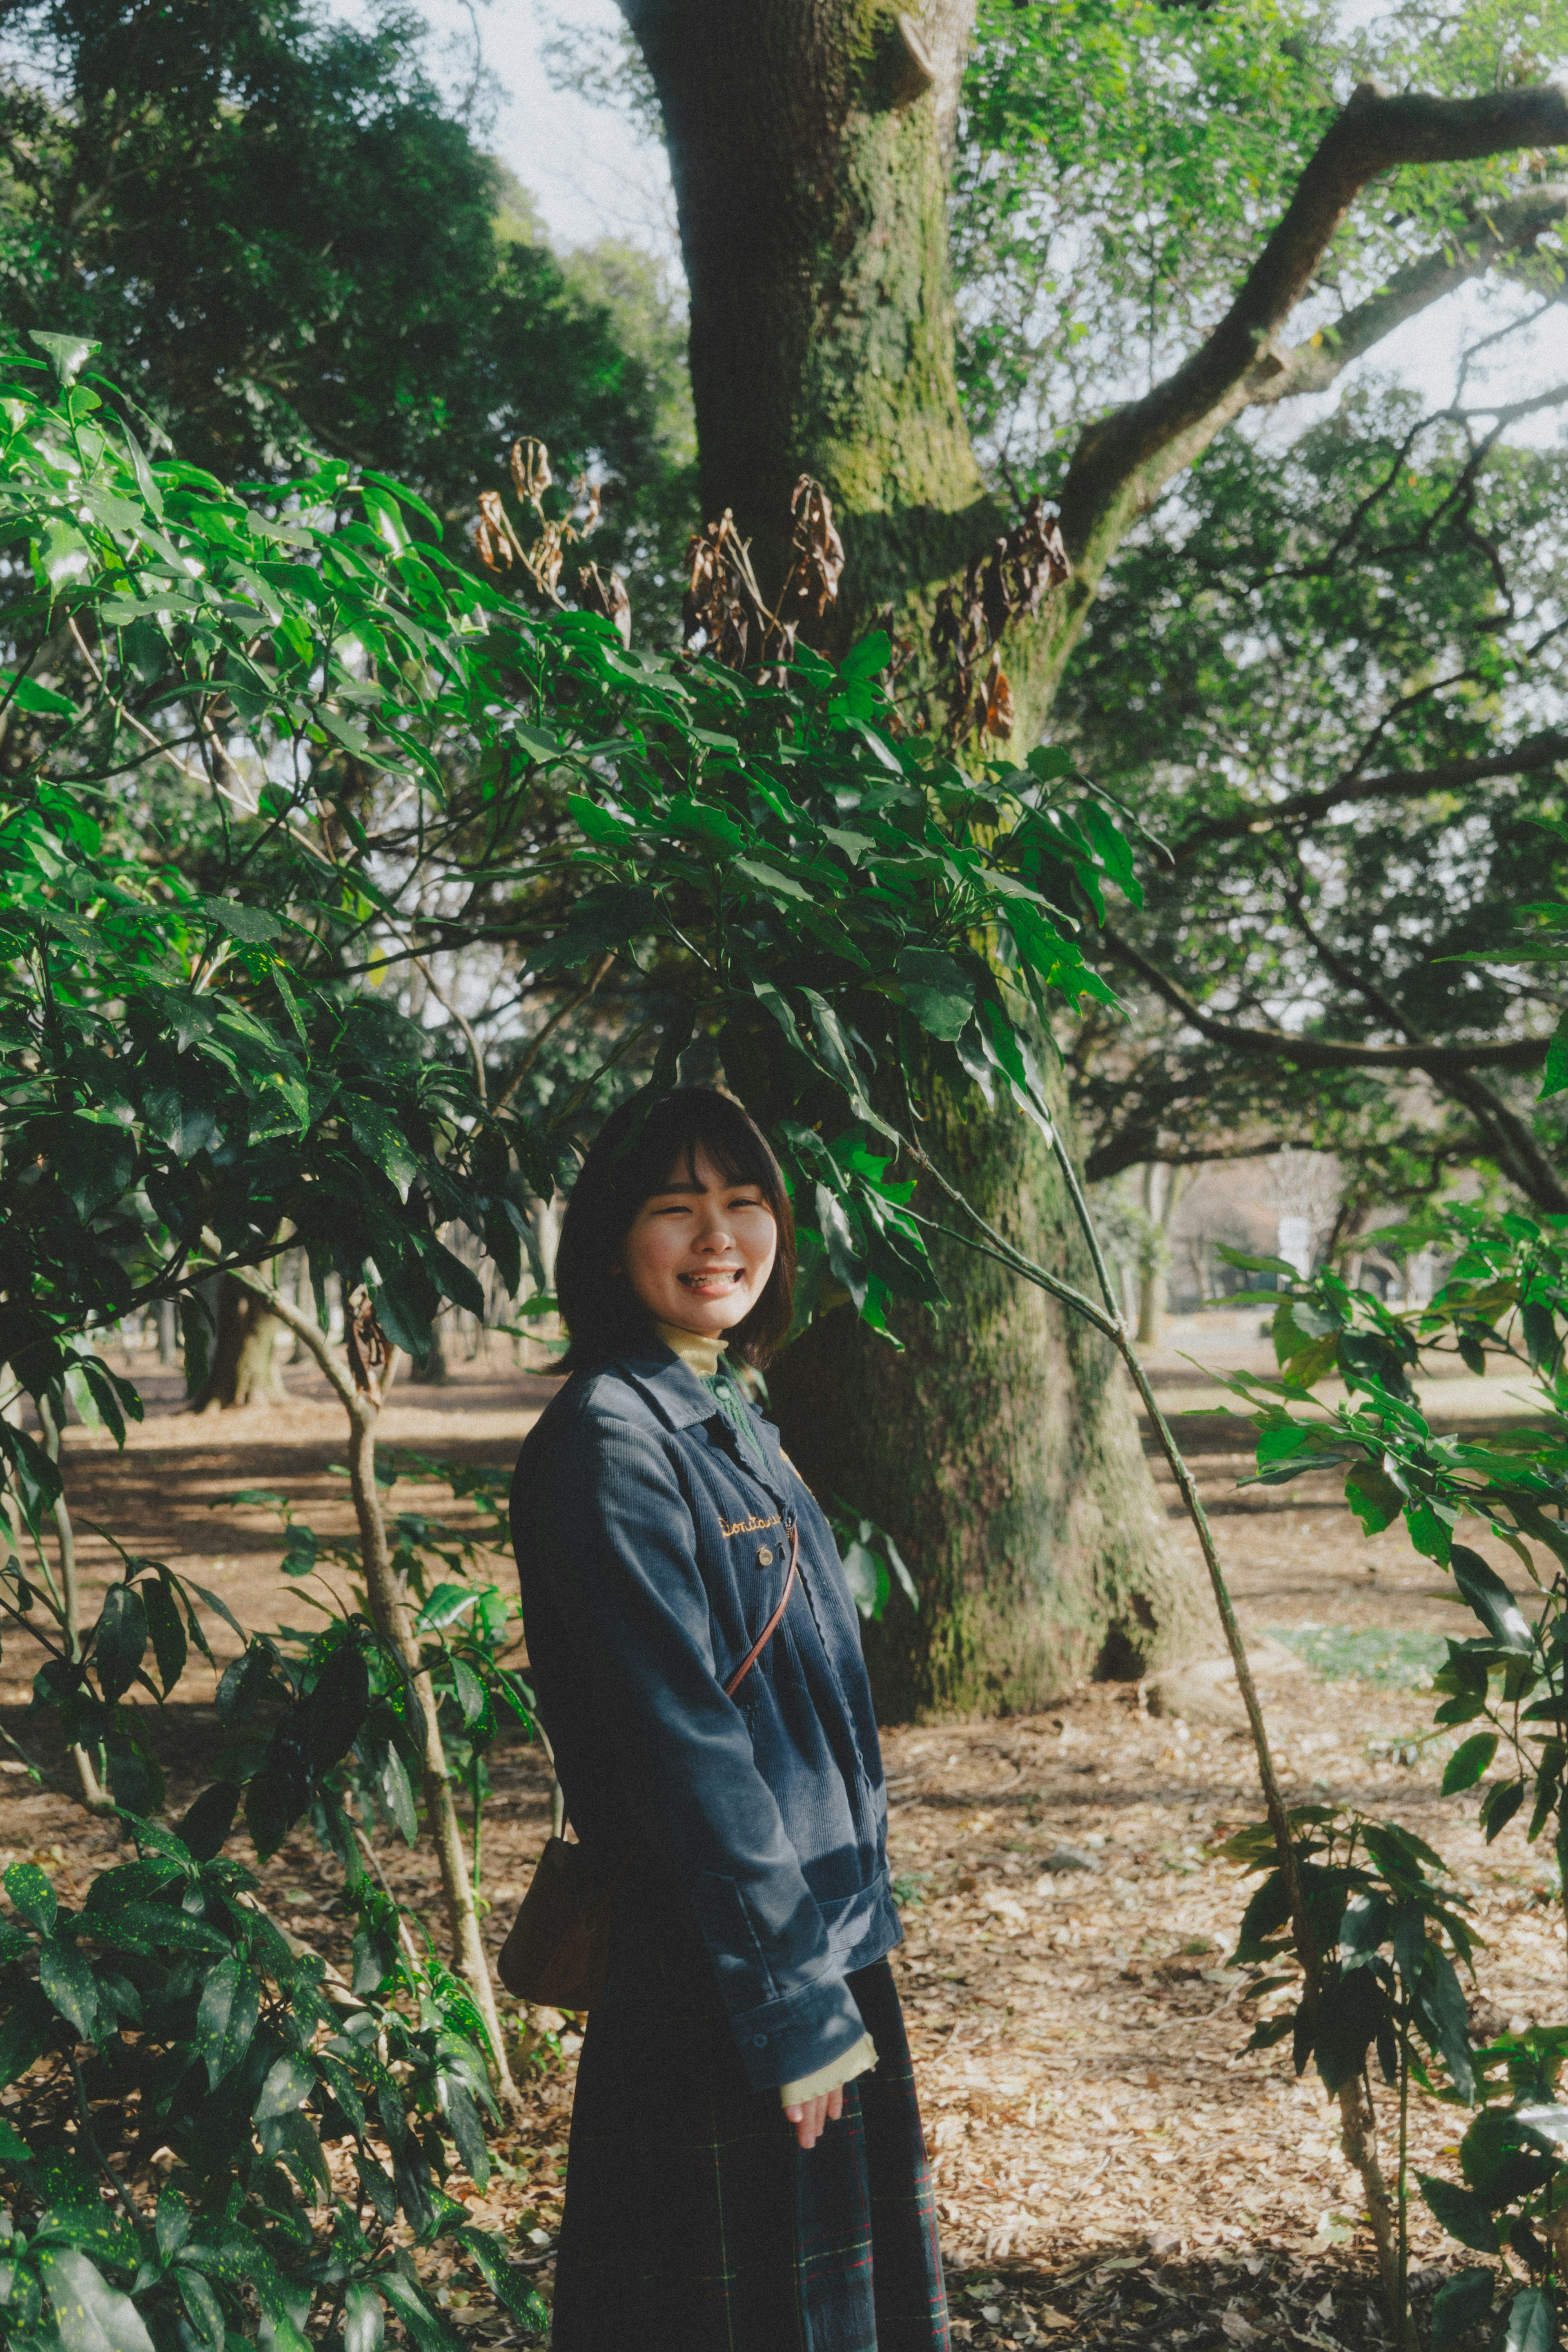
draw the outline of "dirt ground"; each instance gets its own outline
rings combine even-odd
[[[1244,2347],[1260,2340],[1345,2347],[1383,2340],[1367,2238],[1322,2084],[1294,2079],[1286,2049],[1241,2055],[1253,2020],[1240,1976],[1224,1965],[1250,1884],[1215,1853],[1218,1842],[1262,1810],[1235,1693],[1218,1672],[1187,1676],[1164,1698],[1132,1686],[1082,1686],[1036,1717],[884,1730],[893,1858],[907,1937],[897,1960],[936,2175],[958,2341],[978,2345]],[[1563,2016],[1564,1952],[1545,1859],[1513,1827],[1489,1851],[1473,1830],[1473,1801],[1438,1796],[1444,1743],[1416,1745],[1431,1715],[1416,1680],[1446,1633],[1466,1630],[1438,1575],[1394,1530],[1368,1543],[1325,1476],[1275,1489],[1238,1488],[1251,1462],[1211,1374],[1222,1363],[1272,1368],[1253,1321],[1211,1316],[1176,1328],[1150,1365],[1201,1479],[1260,1677],[1283,1780],[1293,1797],[1344,1800],[1407,1822],[1451,1860],[1482,1936],[1477,2025]],[[246,1624],[308,1622],[277,1570],[280,1537],[266,1512],[223,1507],[238,1488],[284,1490],[318,1530],[350,1525],[340,1410],[314,1376],[291,1367],[287,1404],[240,1418],[184,1413],[176,1376],[137,1364],[149,1411],[124,1454],[77,1429],[68,1438],[68,1483],[89,1590],[109,1572],[107,1531],[208,1584]],[[548,2298],[578,2041],[568,2021],[507,2008],[528,2107],[475,2216],[517,2234]],[[386,1443],[432,1456],[506,1465],[550,1387],[496,1360],[436,1388],[401,1388],[386,1412]],[[71,1901],[112,1857],[112,1836],[53,1791],[33,1791],[13,1748],[0,1769],[0,1862],[38,1860]],[[548,1780],[535,1750],[500,1750],[486,1828],[490,1935],[498,1945],[548,1826]],[[339,1961],[348,1944],[332,1872],[297,1837],[260,1872],[265,1898],[291,1928]],[[196,1791],[218,1740],[210,1675],[164,1709],[154,1739],[171,1771],[172,1806]],[[8,1633],[0,1684],[0,1724],[25,1749],[50,1759],[25,1703],[36,1656]],[[1440,1382],[1427,1402],[1435,1418],[1509,1420],[1523,1410],[1510,1383]],[[1424,2295],[1465,2258],[1416,2204],[1411,2232]],[[1416,2163],[1448,2171],[1458,2127],[1452,2109],[1416,2106]],[[382,1857],[399,1895],[423,1908],[434,1891],[421,1857],[394,1845]],[[511,2326],[494,2306],[453,2305],[452,2317],[486,2346],[502,2344]],[[399,1483],[392,1507],[443,1506],[434,1489]]]

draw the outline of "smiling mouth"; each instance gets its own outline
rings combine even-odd
[[[743,1286],[744,1275],[742,1269],[712,1269],[700,1273],[681,1275],[678,1278],[683,1286],[702,1293],[721,1296],[730,1293]]]

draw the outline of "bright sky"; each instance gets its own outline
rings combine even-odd
[[[476,27],[486,67],[498,89],[486,139],[534,196],[552,242],[562,249],[611,236],[647,247],[679,269],[674,205],[664,147],[644,138],[627,113],[553,89],[543,53],[551,37],[565,30],[614,36],[622,22],[614,0],[423,0],[423,10],[453,87],[465,85],[471,72]],[[1457,354],[1466,339],[1499,322],[1484,287],[1467,289],[1388,339],[1377,351],[1376,367],[1418,390],[1434,404],[1453,398]],[[1568,378],[1568,310],[1559,305],[1531,334],[1515,337],[1475,364],[1465,390],[1467,404],[1522,398]],[[1559,431],[1559,412],[1550,411],[1509,436],[1550,441]],[[1306,403],[1291,404],[1291,429],[1307,425]],[[344,15],[359,15],[358,0],[332,0]],[[1376,0],[1350,0],[1350,5],[1371,8]],[[1338,390],[1320,404],[1332,408]]]
[[[614,0],[476,0],[473,12],[460,0],[421,0],[438,45],[447,45],[448,72],[455,81],[466,81],[476,24],[486,62],[501,92],[487,142],[534,194],[553,243],[564,249],[612,235],[653,248],[673,261],[677,255],[673,194],[663,145],[642,139],[635,125],[618,109],[595,105],[552,89],[541,52],[553,35],[567,29],[617,35],[623,20]]]

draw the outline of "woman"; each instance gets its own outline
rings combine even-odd
[[[780,1171],[760,1131],[727,1096],[688,1087],[614,1113],[583,1163],[564,1219],[556,1270],[571,1376],[521,1448],[511,1499],[530,1668],[572,1825],[601,1883],[616,1890],[609,1979],[586,2028],[573,2115],[554,2309],[553,2352],[931,2352],[950,2343],[930,2185],[897,1993],[885,1956],[901,1939],[885,1858],[885,1790],[855,1611],[827,1522],[725,1361],[762,1362],[791,1325],[795,1235]],[[726,1690],[788,1593],[782,1616],[731,1698]]]

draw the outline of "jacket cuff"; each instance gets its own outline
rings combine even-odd
[[[869,2032],[849,2053],[818,2069],[813,2074],[779,2085],[779,2100],[784,2106],[797,2105],[839,2088],[875,2067],[878,2056]]]
[[[752,2090],[766,2091],[797,2081],[845,2056],[866,2036],[865,2021],[842,1978],[825,1977],[792,1994],[731,2015],[730,2025]]]

